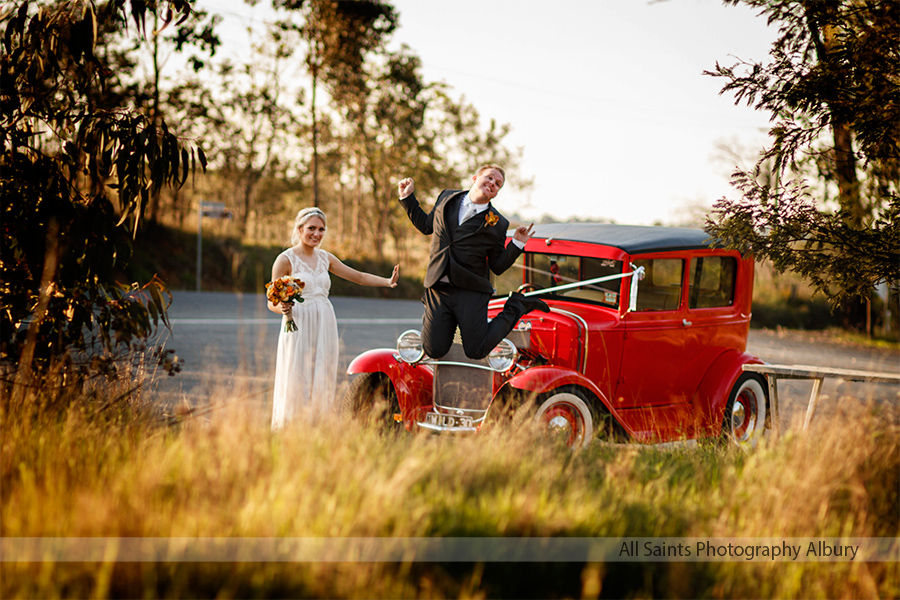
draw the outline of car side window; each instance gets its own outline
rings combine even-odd
[[[541,254],[532,254],[533,268],[531,275],[531,281],[543,288],[548,288],[580,281],[580,275],[579,271],[580,261],[579,257],[573,256]]]
[[[564,293],[567,297],[575,297],[595,301],[618,309],[619,301],[619,292],[621,285],[621,279],[614,279],[609,281],[601,282]],[[623,266],[622,261],[587,257],[582,259],[582,280],[587,280],[621,274]]]
[[[689,309],[732,306],[734,299],[736,261],[734,257],[708,256],[706,257],[696,257],[691,260],[690,271],[690,286]]]
[[[536,253],[524,253],[509,270],[500,275],[492,274],[492,281],[495,288],[495,297],[505,296],[523,285],[523,281],[533,285],[538,289],[546,289],[602,277],[616,276],[622,273],[623,265],[622,261],[612,259]],[[612,280],[562,290],[554,293],[571,300],[583,300],[618,309],[621,279],[617,278]]]
[[[637,311],[647,311],[678,310],[681,301],[684,261],[679,259],[641,259],[633,261],[636,267],[644,266],[645,276],[638,284],[637,305]]]

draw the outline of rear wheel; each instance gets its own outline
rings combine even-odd
[[[729,397],[724,416],[722,430],[722,437],[728,441],[740,445],[755,446],[762,437],[767,426],[768,408],[768,388],[766,380],[760,375],[752,373],[745,373],[737,381]]]
[[[387,376],[381,373],[362,373],[352,381],[350,387],[344,396],[341,407],[341,414],[352,417],[369,426],[377,427],[385,432],[399,431],[403,428],[401,412],[396,393],[390,380]]]
[[[587,399],[587,394],[578,388],[564,388],[542,395],[539,399],[539,404],[533,420],[545,435],[562,443],[573,449],[580,449],[588,446],[593,438],[595,422],[594,414]]]

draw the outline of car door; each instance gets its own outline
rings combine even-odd
[[[666,439],[685,429],[691,418],[688,390],[683,389],[682,380],[690,358],[685,351],[685,275],[686,267],[684,257],[671,255],[633,260],[635,267],[645,267],[645,277],[638,285],[637,310],[625,314],[625,336],[623,358],[615,394],[615,404],[627,417],[637,431],[652,432],[655,439]]]
[[[741,352],[745,350],[750,316],[748,311],[744,311],[750,300],[742,301],[741,290],[749,285],[739,285],[747,279],[746,269],[750,269],[752,282],[752,262],[740,260],[739,255],[731,255],[718,251],[703,251],[691,256],[687,278],[689,282],[686,317],[688,325],[685,332],[685,352],[688,362],[684,377],[684,387],[692,390],[696,388],[707,373],[713,361],[725,352],[732,351]]]

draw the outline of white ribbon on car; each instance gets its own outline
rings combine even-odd
[[[525,296],[539,295],[596,284],[597,283],[630,277],[632,277],[630,291],[629,311],[636,311],[637,303],[637,294],[638,282],[643,279],[645,271],[643,266],[635,268],[633,264],[631,264],[632,271],[625,273],[595,278],[588,280],[576,282],[529,292],[522,294]]]
[[[637,310],[637,299],[638,285],[639,281],[643,279],[645,275],[645,270],[643,266],[641,266],[631,272],[634,276],[631,281],[630,294],[629,312]],[[630,265],[634,270],[634,264]]]

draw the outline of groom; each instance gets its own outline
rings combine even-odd
[[[513,265],[531,236],[533,224],[517,228],[510,244],[505,243],[509,222],[491,204],[505,181],[505,173],[500,166],[489,164],[480,168],[472,178],[474,183],[469,190],[443,190],[430,214],[423,211],[414,195],[414,181],[407,177],[398,183],[400,201],[414,226],[425,235],[433,234],[423,296],[425,308],[422,334],[424,351],[433,359],[446,355],[452,344],[456,326],[460,328],[464,353],[471,359],[484,358],[509,333],[523,314],[536,309],[549,312],[547,305],[539,299],[527,298],[517,292],[510,295],[502,312],[488,323],[487,316],[488,303],[494,291],[487,268],[499,275]]]

